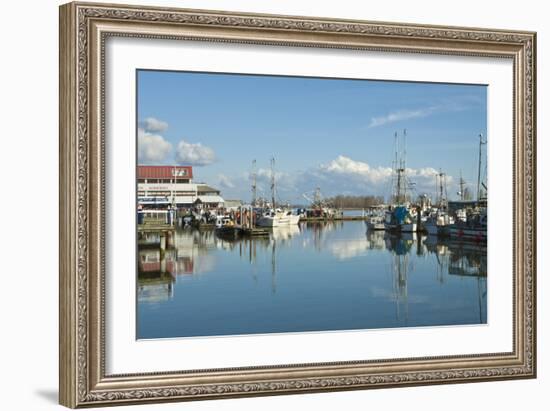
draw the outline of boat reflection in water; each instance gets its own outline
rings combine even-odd
[[[303,223],[293,226],[272,228],[268,236],[227,239],[218,237],[215,232],[184,229],[163,233],[141,233],[138,245],[138,338],[152,338],[316,331],[425,326],[476,324],[486,324],[487,274],[486,245],[445,241],[415,233],[392,235],[379,231],[365,233],[363,221]]]

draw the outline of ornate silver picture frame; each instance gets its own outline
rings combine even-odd
[[[194,10],[84,3],[70,3],[60,7],[60,312],[60,403],[70,408],[136,403],[284,394],[527,378],[536,377],[536,33],[529,32],[358,21]],[[468,56],[504,59],[513,62],[513,78],[509,80],[513,91],[513,181],[508,182],[513,192],[513,221],[507,225],[513,232],[513,270],[512,351],[481,354],[399,358],[362,359],[350,358],[347,362],[270,364],[270,358],[265,358],[264,366],[192,369],[130,374],[107,374],[106,369],[106,257],[106,184],[105,104],[106,94],[105,67],[107,56],[105,45],[108,38],[127,38],[245,44],[271,47],[324,48],[426,55]]]

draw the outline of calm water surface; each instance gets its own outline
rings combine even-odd
[[[487,322],[486,247],[478,244],[438,241],[430,237],[411,234],[398,237],[381,232],[367,233],[364,221],[331,223],[303,223],[295,227],[274,229],[269,238],[229,241],[218,238],[213,231],[178,230],[163,253],[159,249],[160,233],[151,233],[140,239],[139,252],[137,338],[156,338],[337,330],[469,324],[482,324]]]

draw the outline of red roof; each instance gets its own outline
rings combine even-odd
[[[171,179],[175,177],[184,179],[191,179],[193,178],[191,166],[152,166],[138,165],[138,179]]]

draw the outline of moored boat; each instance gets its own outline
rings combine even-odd
[[[301,216],[293,214],[291,210],[272,209],[265,213],[257,220],[256,225],[263,227],[276,227],[294,225],[298,225]]]
[[[373,215],[375,216],[370,216],[366,221],[367,228],[369,231],[384,230],[385,230],[384,218],[383,217],[378,215]]]
[[[449,235],[449,226],[455,223],[455,219],[444,211],[438,210],[437,212],[429,216],[423,224],[424,229],[428,235],[439,236],[445,236]]]
[[[481,210],[483,211],[468,216],[465,222],[463,221],[459,221],[455,224],[449,225],[449,236],[453,239],[471,240],[481,242],[487,242],[487,217],[486,210]]]
[[[398,206],[393,209],[386,212],[385,220],[384,225],[386,230],[392,232],[416,232],[418,229],[418,225],[416,221],[416,217],[412,215],[409,209],[405,206]]]
[[[229,239],[233,239],[238,237],[239,231],[234,222],[230,217],[226,216],[218,216],[216,220],[215,227],[215,231],[218,236]]]

